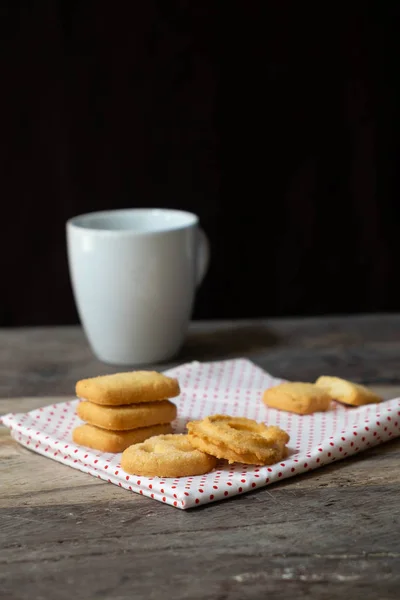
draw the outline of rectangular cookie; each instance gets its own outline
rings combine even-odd
[[[132,371],[84,379],[77,382],[76,387],[76,394],[78,398],[102,405],[115,406],[137,403],[151,402],[158,401],[178,396],[180,392],[178,380],[154,371]]]
[[[169,423],[175,419],[177,415],[177,410],[176,405],[168,400],[163,400],[156,402],[141,403],[122,406],[104,406],[87,401],[82,401],[78,404],[76,412],[81,419],[92,425],[109,430],[120,431],[152,426],[158,424]]]
[[[338,377],[325,376],[321,376],[316,380],[316,385],[327,391],[331,395],[333,399],[345,404],[355,406],[359,406],[372,403],[378,403],[382,401],[382,398],[371,390],[360,384],[353,383],[347,380],[342,379]]]
[[[89,424],[85,424],[75,428],[72,433],[73,441],[77,444],[108,453],[117,453],[122,452],[131,445],[142,442],[150,437],[163,434],[167,434],[172,432],[172,428],[170,424],[164,424],[124,431],[112,431],[96,427]]]
[[[264,391],[262,399],[267,406],[273,408],[302,415],[305,415],[328,410],[332,399],[329,393],[324,389],[312,383],[294,382],[285,382]]]

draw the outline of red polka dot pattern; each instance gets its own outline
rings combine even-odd
[[[329,412],[300,416],[267,408],[261,400],[263,390],[282,381],[272,377],[248,360],[240,359],[208,363],[193,362],[165,372],[179,378],[182,394],[175,399],[180,417],[173,424],[175,432],[184,432],[187,421],[216,413],[244,416],[280,426],[291,436],[289,456],[284,462],[267,467],[254,467],[241,464],[229,465],[221,461],[212,473],[202,476],[168,479],[137,477],[125,473],[120,466],[121,454],[107,454],[74,445],[71,435],[72,429],[81,422],[75,413],[78,400],[51,405],[26,413],[4,415],[0,420],[19,443],[37,453],[131,491],[180,509],[185,509],[229,498],[314,469],[347,457],[400,435],[400,397],[379,404],[350,409],[335,402]]]

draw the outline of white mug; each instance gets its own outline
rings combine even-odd
[[[171,358],[178,353],[185,339],[192,313],[196,290],[203,279],[208,267],[210,252],[207,237],[199,226],[197,215],[188,212],[169,209],[124,209],[89,213],[71,218],[66,225],[68,260],[74,297],[81,322],[93,352],[103,362],[118,365],[136,365],[160,362]]]

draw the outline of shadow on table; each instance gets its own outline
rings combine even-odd
[[[177,358],[184,361],[195,360],[214,359],[219,357],[224,358],[231,356],[247,355],[258,352],[269,347],[277,345],[279,338],[265,327],[258,325],[244,325],[220,330],[216,332],[198,331],[200,332],[192,331],[190,334]]]

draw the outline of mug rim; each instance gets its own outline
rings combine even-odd
[[[149,207],[151,208],[142,207],[140,208],[125,208],[86,212],[69,218],[66,223],[67,228],[72,228],[78,230],[89,232],[93,235],[113,235],[118,236],[125,235],[130,236],[151,235],[164,234],[176,231],[187,229],[196,225],[199,223],[199,216],[189,211],[177,209]],[[90,227],[84,224],[92,217],[104,218],[121,213],[133,214],[146,213],[150,214],[163,213],[187,218],[187,222],[153,230],[115,229],[105,227]]]

